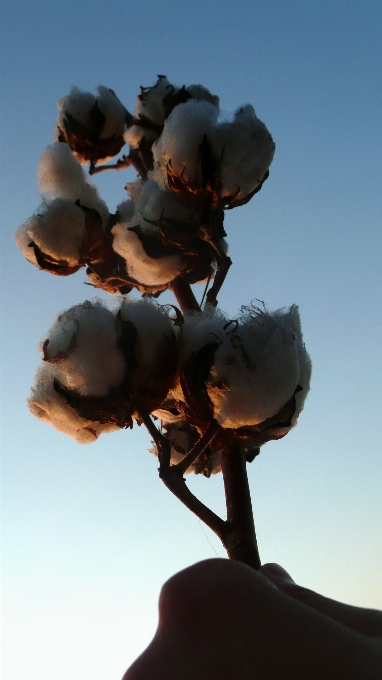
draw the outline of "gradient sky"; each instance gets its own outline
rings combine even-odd
[[[150,640],[156,628],[157,598],[161,584],[178,569],[225,552],[215,537],[168,492],[157,477],[157,462],[148,452],[150,439],[141,428],[102,436],[95,444],[83,447],[30,416],[25,403],[40,357],[36,346],[59,312],[93,295],[82,270],[66,280],[41,272],[25,261],[13,242],[13,233],[40,205],[35,176],[38,158],[52,138],[57,102],[74,84],[87,91],[101,83],[112,88],[131,111],[140,85],[152,85],[160,72],[176,84],[201,83],[220,96],[222,109],[230,114],[241,104],[251,102],[277,142],[269,180],[249,204],[227,213],[226,227],[233,264],[218,302],[230,316],[257,297],[270,309],[299,304],[306,345],[313,361],[312,387],[297,428],[281,441],[267,444],[248,470],[262,562],[278,561],[301,583],[328,596],[360,606],[382,607],[381,566],[382,562],[381,349],[381,32],[382,6],[379,2],[199,1],[22,1],[2,2],[2,168],[2,284],[3,632],[3,680],[69,680],[117,680]],[[125,198],[124,185],[133,175],[125,171],[100,174],[95,180],[111,211]],[[218,512],[225,514],[221,477],[189,479],[191,488]]]

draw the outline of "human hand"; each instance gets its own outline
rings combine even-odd
[[[126,673],[123,680],[380,680],[382,673],[382,612],[358,608],[336,602],[295,584],[287,572],[275,564],[263,565],[260,573],[241,563],[222,559],[213,559],[198,563],[178,573],[165,583],[160,594],[158,629],[152,642]]]

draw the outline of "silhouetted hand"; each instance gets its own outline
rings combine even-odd
[[[158,629],[152,642],[126,673],[123,680],[380,680],[382,676],[382,612],[342,604],[296,585],[286,571],[276,564],[262,566],[260,573],[241,563],[223,559],[213,559],[198,563],[178,573],[165,583],[160,594]]]

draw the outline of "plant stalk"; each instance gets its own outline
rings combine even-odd
[[[181,275],[180,275],[171,282],[171,288],[183,313],[187,313],[189,311],[201,311],[200,307],[194,295],[190,285]]]
[[[240,561],[258,570],[261,565],[257,543],[247,473],[245,452],[242,448],[234,446],[228,446],[220,452],[220,459],[225,489],[227,512],[227,521],[230,528],[223,540],[229,558]]]

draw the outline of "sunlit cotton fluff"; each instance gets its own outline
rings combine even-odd
[[[219,340],[219,346],[216,351],[206,386],[209,397],[213,405],[214,416],[223,428],[239,428],[258,424],[276,415],[301,387],[296,396],[296,408],[293,415],[294,423],[302,408],[310,385],[311,363],[302,340],[298,307],[294,305],[288,311],[278,310],[272,313],[250,308],[244,311],[238,321],[228,326],[223,341]]]
[[[64,388],[83,396],[101,397],[107,394],[109,390],[120,385],[125,378],[126,360],[118,345],[115,314],[106,308],[101,301],[86,302],[73,307],[59,315],[55,323],[41,342],[40,347],[44,354],[44,361],[54,364],[56,376]]]
[[[31,413],[39,419],[47,423],[59,431],[73,438],[80,444],[87,444],[92,443],[97,439],[100,434],[110,432],[119,429],[117,425],[110,423],[101,424],[101,423],[88,420],[79,416],[74,408],[69,405],[63,396],[59,394],[54,388],[54,380],[56,377],[56,365],[46,363],[38,368],[35,379],[28,402],[28,406]]]
[[[107,220],[109,215],[107,207],[100,197],[97,188],[90,181],[79,163],[74,157],[68,145],[62,142],[56,142],[46,148],[40,158],[38,166],[38,187],[45,201],[49,202],[58,199],[66,199],[74,202],[79,201],[84,206],[95,209],[102,216],[104,224]]]
[[[26,258],[38,267],[33,248],[29,247],[32,241],[42,252],[56,261],[62,262],[71,267],[76,266],[80,259],[80,249],[86,235],[85,226],[85,216],[83,210],[68,200],[57,199],[48,204],[43,204],[37,213],[18,228],[15,237],[16,243],[22,250]]]
[[[275,149],[275,145],[271,136],[263,122],[258,119],[252,106],[247,104],[236,111],[232,122],[220,123],[216,128],[213,140],[213,150],[216,158],[221,159],[220,168],[221,196],[236,196],[236,200],[242,200],[254,191],[261,183],[272,161]]]
[[[153,146],[153,152],[155,164],[152,176],[162,188],[167,188],[167,167],[169,162],[173,171],[177,176],[181,176],[192,186],[201,187],[203,179],[200,164],[200,147],[204,138],[210,143],[213,136],[219,113],[218,109],[211,103],[191,99],[187,102],[176,106],[166,121],[162,134]]]

